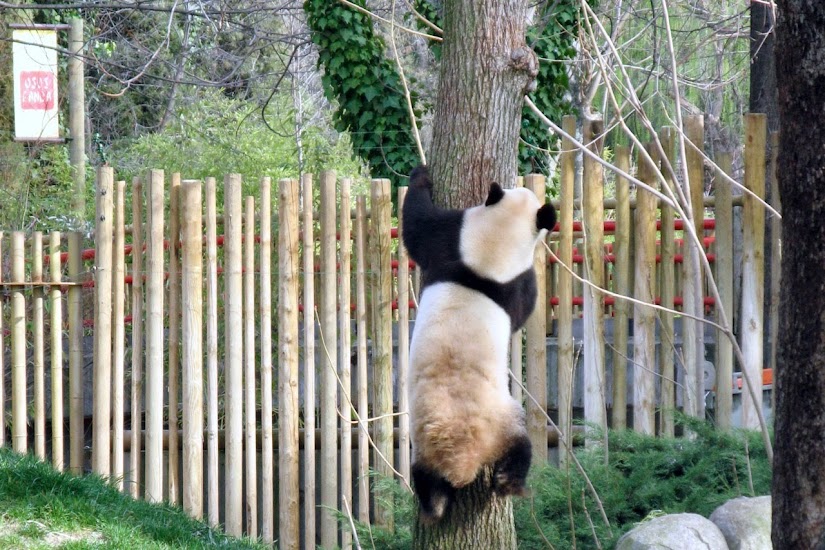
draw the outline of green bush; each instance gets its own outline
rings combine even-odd
[[[770,494],[771,471],[760,435],[756,432],[719,432],[709,424],[683,419],[695,434],[695,438],[654,438],[629,431],[609,432],[608,463],[604,461],[604,448],[596,448],[578,451],[577,456],[596,490],[611,526],[605,526],[596,501],[579,473],[572,464],[569,471],[549,466],[533,469],[531,480],[532,498],[516,500],[516,520],[520,549],[546,549],[548,540],[557,548],[579,549],[598,548],[593,533],[603,548],[612,548],[620,536],[651,514],[691,512],[708,517],[715,508],[731,498]]]
[[[533,467],[529,482],[531,496],[514,500],[516,530],[520,549],[575,548],[582,550],[594,548],[612,548],[621,536],[647,517],[667,513],[693,512],[707,517],[718,506],[734,497],[764,495],[770,492],[771,472],[760,433],[741,431],[722,433],[709,424],[683,418],[679,420],[695,434],[693,438],[655,438],[628,431],[608,433],[608,462],[603,447],[577,449],[576,455],[597,493],[610,524],[606,527],[596,501],[579,471],[573,466],[563,469],[547,464]],[[376,495],[394,511],[395,529],[392,533],[374,526],[356,525],[362,546],[386,549],[410,548],[415,502],[411,494],[398,483],[378,479]],[[349,518],[341,515],[342,528],[349,528]]]
[[[131,178],[153,168],[164,169],[167,173],[180,172],[186,179],[201,179],[211,176],[220,179],[229,172],[243,175],[245,193],[255,194],[260,176],[270,176],[274,180],[299,177],[300,171],[297,148],[288,112],[288,98],[275,95],[267,113],[267,121],[275,127],[269,128],[262,118],[258,107],[248,102],[235,100],[214,91],[197,101],[182,107],[178,117],[161,131],[115,145],[110,153],[110,162],[115,168],[119,178]],[[307,127],[303,133],[304,169],[308,173],[327,169],[336,170],[342,175],[357,177],[363,173],[362,166],[352,159],[351,146],[347,135],[326,135],[318,127]]]

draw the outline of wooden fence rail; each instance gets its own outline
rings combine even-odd
[[[352,538],[333,511],[392,528],[392,516],[373,495],[371,470],[409,483],[410,441],[406,388],[409,342],[419,290],[418,277],[393,227],[392,203],[403,204],[406,188],[392,196],[390,180],[371,180],[367,193],[353,193],[353,181],[329,172],[296,180],[260,180],[258,197],[243,197],[240,175],[225,176],[220,204],[215,178],[191,181],[153,169],[127,186],[108,166],[97,172],[97,215],[93,242],[77,233],[0,233],[0,443],[53,462],[55,468],[97,472],[136,498],[181,504],[186,512],[236,535],[248,534],[287,548],[350,547]],[[691,198],[695,223],[688,227],[662,200],[585,158],[582,201],[574,201],[575,151],[565,139],[560,165],[559,225],[535,255],[540,292],[538,307],[512,344],[513,393],[525,402],[536,461],[551,458],[547,442],[573,444],[573,418],[654,434],[674,435],[673,410],[703,416],[706,403],[719,427],[729,428],[743,407],[742,425],[756,427],[752,403],[734,382],[733,348],[724,335],[683,314],[717,320],[719,309],[701,265],[709,261],[727,317],[747,325],[740,338],[751,380],[762,381],[764,208],[754,199],[737,197],[723,174],[731,174],[730,155],[719,155],[712,197],[705,196],[704,161],[689,145],[687,181],[679,173],[675,131],[662,129],[659,148],[651,146],[633,160],[628,147],[615,147],[615,165],[668,196],[678,189]],[[747,115],[745,149],[745,186],[761,198],[766,185],[765,126],[760,115]],[[735,295],[734,217],[743,204],[744,261],[740,316]],[[546,201],[546,178],[530,174],[522,183]],[[584,128],[594,152],[602,155],[601,127]],[[690,138],[701,143],[701,120],[690,122]],[[548,424],[547,414],[557,415],[560,432]],[[691,245],[690,226],[702,242],[701,248]],[[576,120],[567,117],[565,126],[572,134]],[[636,299],[632,303],[598,289]]]

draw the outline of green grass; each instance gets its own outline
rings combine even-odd
[[[113,549],[230,548],[246,549],[265,548],[252,541],[233,539],[185,515],[181,509],[167,505],[156,505],[134,500],[122,494],[98,477],[90,476],[79,477],[57,471],[30,456],[22,456],[5,449],[0,449],[0,548],[16,548]]]

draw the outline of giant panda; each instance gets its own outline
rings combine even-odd
[[[443,517],[457,490],[473,482],[484,465],[494,466],[493,491],[499,495],[523,495],[532,452],[526,431],[523,407],[510,394],[508,381],[508,346],[511,334],[521,328],[536,305],[537,289],[533,265],[535,246],[555,224],[556,216],[552,205],[541,205],[535,195],[527,189],[504,189],[496,183],[491,184],[485,203],[465,210],[438,209],[432,202],[432,183],[425,165],[412,171],[408,191],[402,210],[402,238],[411,258],[422,268],[422,289],[410,347],[409,398],[413,450],[412,479],[424,521],[435,521]]]

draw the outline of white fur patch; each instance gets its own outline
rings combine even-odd
[[[539,238],[546,234],[546,230],[538,231],[536,224],[538,211],[541,205],[533,192],[523,188],[505,190],[503,199],[491,206],[480,205],[466,210],[460,234],[460,250],[462,261],[480,276],[502,283],[508,282],[532,266],[535,248]]]
[[[411,367],[409,377],[411,422],[415,457],[447,479],[455,487],[465,486],[474,479],[482,465],[493,463],[502,455],[512,435],[523,433],[523,409],[510,395],[508,383],[508,348],[510,337],[510,318],[502,308],[482,294],[454,283],[441,282],[427,287],[423,293],[410,347]]]

